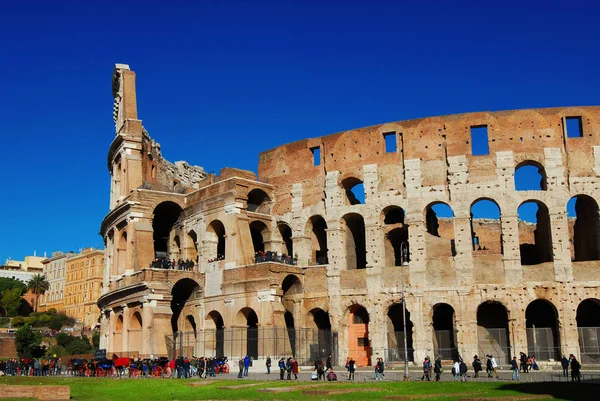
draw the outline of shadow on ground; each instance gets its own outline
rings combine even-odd
[[[581,383],[561,382],[562,383],[554,382],[520,383],[509,383],[501,386],[498,390],[504,390],[520,392],[524,395],[528,394],[535,395],[547,395],[557,399],[580,401],[588,401],[597,399],[600,391],[600,385],[595,383],[587,383],[582,381]]]

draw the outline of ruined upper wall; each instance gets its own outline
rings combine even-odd
[[[468,182],[473,183],[495,180],[502,163],[503,152],[511,151],[515,166],[526,160],[536,161],[541,164],[553,157],[553,164],[567,166],[570,176],[587,177],[596,175],[593,169],[600,161],[595,160],[593,146],[600,145],[600,107],[573,107],[468,113],[395,122],[347,131],[318,138],[307,139],[278,147],[261,153],[259,163],[259,180],[282,186],[279,213],[289,210],[288,194],[293,183],[303,183],[304,203],[312,203],[323,196],[324,178],[327,172],[339,171],[341,179],[351,175],[364,181],[362,166],[371,164],[377,165],[380,171],[380,190],[405,189],[411,177],[410,166],[413,161],[420,163],[420,187],[448,185],[449,177],[468,168]],[[487,126],[489,154],[480,156],[472,156],[471,127]],[[583,136],[579,138],[567,138],[564,127],[566,117],[581,117]],[[389,133],[395,134],[397,147],[395,152],[386,153],[384,135]],[[320,148],[320,166],[313,165],[313,148]]]

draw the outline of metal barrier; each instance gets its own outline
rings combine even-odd
[[[236,360],[247,355],[255,359],[264,359],[270,355],[275,367],[277,359],[293,357],[301,364],[312,364],[317,357],[325,361],[329,354],[332,354],[334,366],[338,360],[337,333],[329,330],[324,330],[304,328],[297,329],[277,328],[263,328],[249,327],[247,328],[233,328],[217,330],[202,330],[194,332],[181,332],[174,335],[167,335],[165,339],[169,358],[180,356],[197,357],[226,356],[232,361]]]
[[[580,327],[578,329],[580,350],[580,359],[582,363],[600,363],[600,327]]]

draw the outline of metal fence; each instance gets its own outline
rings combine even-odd
[[[511,355],[510,344],[508,338],[508,328],[489,328],[478,326],[478,349],[479,355],[482,360],[485,355],[493,355],[496,359],[498,363],[509,363],[511,358],[510,353]]]
[[[578,329],[580,350],[580,358],[581,362],[586,363],[600,363],[600,327],[579,327]]]
[[[326,359],[331,353],[335,365],[338,359],[338,337],[335,331],[304,328],[298,329],[276,328],[250,328],[233,328],[218,330],[202,330],[195,332],[181,332],[174,335],[167,335],[165,339],[169,358],[180,356],[215,356],[220,357],[227,356],[231,361],[247,355],[255,359],[265,359],[268,355],[274,360],[281,358],[293,357],[301,364],[312,364],[316,358]]]
[[[552,328],[527,328],[528,355],[535,356],[536,360],[543,361],[553,360],[557,361],[561,360],[562,354],[561,348],[557,345],[556,337]]]
[[[390,362],[403,361],[405,360],[404,343],[404,331],[396,331],[398,332],[388,333],[387,338],[387,342],[388,348],[384,351],[385,355],[384,359]],[[408,361],[414,361],[414,349],[412,346],[412,340],[409,336],[407,339],[407,351]]]

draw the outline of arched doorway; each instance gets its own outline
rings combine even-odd
[[[248,193],[247,204],[247,211],[252,212],[267,214],[271,213],[270,212],[270,205],[271,201],[269,197],[266,192],[260,189],[254,189]]]
[[[169,247],[168,247],[171,231],[175,223],[178,219],[182,211],[181,207],[173,202],[167,201],[159,204],[154,210],[153,215],[154,215],[152,223],[153,230],[154,250],[155,258],[169,258]]]
[[[117,275],[123,274],[127,268],[127,232],[124,228],[119,234],[120,234],[117,251]]]
[[[313,341],[313,345],[311,345],[311,360],[315,360],[317,357],[325,360],[330,353],[335,358],[335,345],[331,328],[330,316],[327,312],[319,308],[314,308],[309,313],[314,328],[317,330],[317,342]],[[334,360],[335,365],[335,359]]]
[[[253,309],[249,308],[242,308],[238,314],[238,321],[243,319],[245,322],[247,327],[246,332],[246,355],[255,359],[257,359],[259,354],[258,345],[259,341],[258,330],[258,318],[256,313]]]
[[[135,353],[141,353],[142,341],[142,318],[139,312],[136,311],[132,316],[129,324],[128,343],[128,351],[130,354]]]
[[[328,227],[323,217],[319,215],[315,215],[309,219],[306,228],[306,235],[311,237],[311,259],[308,264],[324,265],[328,264],[327,232],[326,231]]]
[[[427,206],[425,210],[425,217],[427,233],[426,239],[426,243],[428,255],[432,257],[443,256],[447,257],[452,256],[456,256],[454,226],[454,214],[450,206],[442,202],[434,202]]]
[[[226,246],[226,239],[225,241],[226,233],[225,228],[223,224],[220,220],[213,220],[209,225],[207,229],[207,240],[209,248],[207,257],[209,261],[222,260],[225,258]]]
[[[558,313],[554,305],[546,300],[539,299],[530,303],[527,308],[525,313],[527,330],[528,352],[529,355],[535,355],[537,360],[555,360],[557,361],[561,359],[561,353],[559,340],[558,321]]]
[[[388,308],[386,324],[387,326],[387,344],[388,348],[386,358],[387,361],[404,361],[405,357],[404,339],[406,334],[406,345],[408,360],[413,362],[414,358],[413,337],[413,324],[410,318],[410,312],[403,307],[402,303],[395,303]],[[403,313],[406,313],[406,333],[404,331]]]
[[[366,366],[370,365],[371,349],[369,335],[369,315],[366,309],[360,305],[353,305],[349,310],[348,335],[348,344],[349,356],[354,358],[357,366]]]
[[[222,315],[217,311],[213,310],[208,314],[207,319],[207,326],[212,328],[214,331],[214,342],[213,347],[215,351],[215,356],[220,357],[224,357],[224,339],[225,341],[224,330],[225,329]]]
[[[346,202],[348,205],[365,204],[365,195],[364,186],[363,182],[359,179],[354,177],[350,177],[343,180],[341,184],[345,191],[346,197]]]
[[[547,185],[546,174],[544,168],[540,163],[530,160],[522,162],[516,167],[514,175],[515,188],[517,191],[536,190],[547,190]]]
[[[190,278],[185,278],[176,282],[172,289],[171,294],[172,298],[171,303],[172,316],[171,321],[172,330],[174,334],[178,332],[181,325],[182,329],[184,325],[179,322],[180,315],[186,305],[187,302],[193,294],[201,290],[198,283]]]
[[[517,210],[519,221],[518,225],[519,229],[519,235],[521,262],[522,265],[533,265],[553,261],[553,254],[550,217],[547,207],[540,201],[535,200],[523,202]]]
[[[495,254],[499,255],[503,254],[501,216],[501,212],[497,203],[490,199],[478,199],[471,204],[470,214],[471,234],[473,251],[482,254]]]
[[[510,361],[510,347],[509,334],[508,313],[505,307],[502,303],[494,301],[487,301],[479,305],[477,312],[477,323],[478,351],[479,355],[492,355],[496,358],[498,362],[507,363]]]
[[[594,199],[586,195],[579,195],[570,199],[567,205],[567,210],[570,239],[572,244],[571,249],[572,261],[583,261],[600,260],[600,218],[598,205]]]
[[[118,354],[123,351],[122,348],[122,343],[123,339],[122,339],[124,323],[124,319],[122,314],[119,314],[116,318],[113,334],[113,347],[112,352]]]
[[[445,303],[442,303],[434,305],[432,318],[434,334],[433,332],[434,355],[441,355],[444,360],[458,360],[459,355],[456,342],[455,313],[453,307]]]
[[[578,330],[581,361],[589,363],[598,363],[600,360],[600,300],[594,298],[590,298],[581,302],[577,309],[577,316],[576,318]]]
[[[346,214],[342,219],[342,224],[343,228],[346,254],[346,265],[348,270],[353,269],[361,269],[366,268],[366,249],[365,226],[364,218],[360,214],[354,213]]]
[[[277,227],[278,227],[279,233],[284,244],[285,248],[285,254],[293,258],[294,258],[293,248],[292,233],[290,226],[285,223],[279,223]]]
[[[385,266],[401,266],[403,262],[409,263],[408,234],[409,227],[405,223],[405,213],[402,208],[395,206],[389,206],[382,211],[383,217],[385,237]],[[402,255],[402,245],[404,242],[406,249],[406,255]]]
[[[270,241],[270,233],[268,228],[264,222],[260,221],[254,221],[249,224],[253,246],[254,252],[265,252],[265,242]]]
[[[187,243],[187,253],[186,257],[195,264],[197,264],[199,260],[198,255],[198,240],[196,232],[192,230],[188,232]]]
[[[293,358],[296,357],[296,330],[293,313],[296,303],[302,302],[302,285],[298,277],[294,275],[289,275],[282,281],[282,303],[286,311],[284,315],[284,321],[285,319],[287,337]]]

